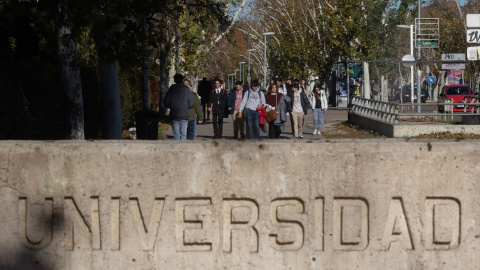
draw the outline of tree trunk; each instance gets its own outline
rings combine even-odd
[[[366,99],[370,99],[371,97],[371,89],[370,78],[369,67],[369,63],[365,62],[363,64],[364,79],[363,86],[364,98]]]
[[[165,44],[160,45],[160,54],[159,58],[160,62],[160,76],[159,80],[160,88],[160,102],[159,106],[160,110],[160,117],[163,118],[166,116],[166,109],[163,104],[164,99],[165,95],[168,90],[169,86],[168,65],[169,67],[169,50]]]
[[[122,139],[122,126],[121,111],[120,92],[118,72],[117,62],[113,63],[106,63],[101,60],[99,60],[99,67],[100,83],[102,106],[102,138],[107,139],[118,140]],[[100,55],[99,59],[104,59]]]
[[[383,75],[381,75],[381,100],[384,102],[388,102],[388,83],[387,78]]]
[[[99,50],[99,54],[98,58],[99,64],[99,73],[102,108],[102,139],[118,140],[122,140],[122,120],[120,94],[119,78],[118,71],[118,62],[115,60],[111,60],[107,61],[106,59],[113,59],[107,55],[103,55],[102,52],[106,54],[108,53],[104,50]],[[103,39],[97,40],[97,48],[108,48],[115,59],[116,52],[111,43],[115,33],[120,32],[123,26],[122,20],[115,25],[109,25],[104,35]],[[101,15],[98,15],[97,19],[101,22]]]
[[[84,113],[82,87],[80,72],[80,66],[78,62],[78,53],[76,43],[72,38],[65,7],[63,3],[59,5],[60,15],[60,23],[57,32],[58,55],[61,67],[61,78],[66,95],[68,100],[66,106],[68,110],[68,130],[66,133],[66,138],[76,140],[85,140],[84,121]]]

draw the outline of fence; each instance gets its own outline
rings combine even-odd
[[[422,103],[424,104],[412,103],[407,104],[403,103],[384,102],[375,100],[358,97],[354,97],[351,104],[350,111],[355,114],[386,123],[396,125],[400,119],[408,117],[431,117],[439,120],[442,118],[447,121],[447,117],[460,116],[465,116],[480,115],[480,103],[455,103],[451,102],[439,103]],[[433,105],[440,106],[444,106],[444,113],[440,113],[436,110],[432,112],[422,112],[422,109],[417,109],[420,107],[431,106]],[[464,112],[458,112],[454,113],[454,107],[457,109],[463,108]]]

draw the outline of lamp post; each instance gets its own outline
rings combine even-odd
[[[263,33],[264,37],[264,86],[266,90],[266,86],[267,66],[266,47],[267,49],[266,42],[267,42],[266,37],[268,35],[273,35],[276,33],[272,32],[265,32],[267,33]]]
[[[414,25],[397,25],[397,27],[406,29],[410,29],[410,53],[413,57],[414,51],[414,41],[413,43],[414,37]],[[412,65],[410,69],[411,69],[411,96],[410,94],[411,100],[412,105],[414,102],[413,95],[414,97],[414,66]],[[400,95],[403,95],[403,90],[401,87],[401,91]],[[417,100],[418,100],[420,96],[417,96]]]
[[[250,78],[251,78],[251,74],[250,61],[250,56],[251,52],[256,51],[256,49],[249,49],[248,51],[247,49],[248,55],[248,68],[247,81],[249,77]]]
[[[419,61],[421,60],[421,47],[417,45],[418,48],[417,53],[418,66],[417,71],[417,103],[420,105],[421,103],[421,77],[421,65]],[[418,29],[417,38],[420,39],[420,34],[421,28],[420,30],[421,25],[420,21],[421,15],[421,0],[418,0],[418,20],[419,18],[418,25]],[[421,107],[422,106],[417,106],[417,112],[420,113],[421,111]]]
[[[241,71],[239,69],[235,69],[235,81],[237,81],[237,76],[236,75],[237,71]]]
[[[230,74],[232,79],[230,88],[233,88],[235,84],[234,77],[235,77],[235,73],[231,73],[233,74]]]
[[[244,81],[243,80],[243,76],[245,73],[245,68],[244,66],[243,73],[242,75],[242,65],[246,63],[247,62],[243,62],[243,61],[239,63],[240,67],[240,81],[242,81],[242,85]]]

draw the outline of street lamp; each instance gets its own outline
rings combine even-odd
[[[272,32],[265,32],[267,33],[263,33],[264,39],[264,86],[266,90],[266,86],[267,66],[266,47],[267,47],[266,44],[267,41],[266,38],[267,35],[273,35],[276,33]]]
[[[413,57],[414,51],[414,25],[397,25],[397,27],[406,29],[410,29],[410,53]],[[413,100],[414,94],[414,67],[412,64],[411,69],[411,95],[410,95],[412,105],[414,102],[414,98]],[[422,95],[417,95],[417,100],[419,100],[421,96]],[[403,95],[403,90],[401,87],[401,90],[400,95]],[[420,108],[420,107],[421,106],[417,107]]]
[[[256,49],[249,49],[248,51],[247,49],[248,55],[248,68],[247,81],[251,76],[250,60],[250,56],[251,52],[256,51]]]
[[[236,75],[237,71],[241,71],[239,69],[235,69],[235,81],[237,81],[237,79]]]
[[[242,74],[242,65],[246,63],[247,62],[243,62],[243,61],[239,63],[240,67],[240,82],[241,80],[243,85],[243,78],[244,72],[245,74],[245,67],[243,70],[243,76]]]
[[[227,75],[228,79],[228,89],[232,88],[231,87],[231,78],[232,74],[229,74]]]
[[[230,89],[231,89],[235,82],[233,81],[234,79],[235,73],[231,74],[228,75],[231,76],[232,79],[230,80],[232,80],[230,84]]]

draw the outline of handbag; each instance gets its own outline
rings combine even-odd
[[[266,120],[269,124],[270,123],[276,120],[277,118],[278,111],[275,109],[274,109],[267,112],[266,116]]]
[[[276,120],[277,119],[277,115],[278,113],[277,109],[274,109],[267,112],[266,116],[266,120],[269,124],[270,123]],[[276,106],[278,106],[278,93],[277,95],[277,99]]]

